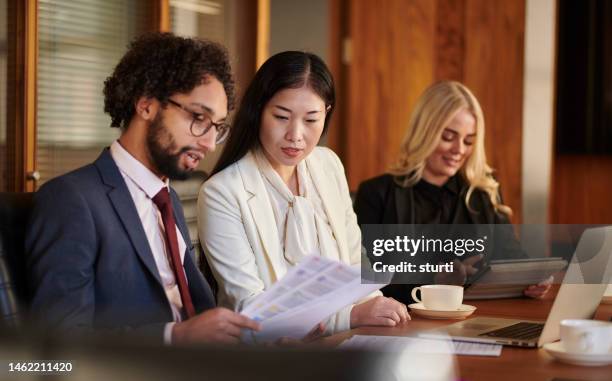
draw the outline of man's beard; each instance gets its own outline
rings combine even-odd
[[[191,169],[182,170],[179,165],[179,161],[182,153],[190,150],[190,147],[183,147],[176,154],[176,145],[173,137],[164,125],[160,114],[159,113],[151,123],[148,129],[146,139],[148,149],[153,164],[159,173],[167,177],[172,180],[186,180],[191,174]],[[168,141],[167,147],[162,145],[161,141]]]

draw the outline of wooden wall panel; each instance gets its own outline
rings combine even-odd
[[[554,173],[551,194],[550,221],[555,224],[612,224],[612,204],[609,200],[612,187],[612,156],[560,155],[555,157]]]
[[[513,222],[517,223],[521,222],[522,124],[524,46],[525,2],[518,0],[495,1],[483,0],[466,0],[465,42],[466,40],[464,83],[471,89],[479,100],[485,117],[487,158],[490,165],[496,170],[495,175],[501,185],[505,203],[513,209]]]
[[[361,181],[384,172],[397,155],[399,143],[404,135],[411,109],[419,95],[434,80],[434,68],[432,63],[435,57],[435,2],[427,0],[390,0],[375,2],[362,0],[352,2],[349,20],[349,31],[352,42],[352,50],[348,81],[346,124],[346,141],[344,162],[347,170],[350,188],[355,190]]]
[[[237,58],[233,67],[235,76],[237,97],[237,101],[241,100],[242,95],[251,81],[256,71],[257,39],[258,3],[250,0],[241,0],[235,5],[233,16],[235,20],[233,24],[235,36],[235,43],[234,48],[237,53]]]
[[[346,78],[348,75],[342,56],[345,38],[348,34],[347,18],[346,16],[350,2],[346,0],[329,0],[329,32],[330,38],[327,64],[334,78],[336,94],[336,104],[326,136],[324,137],[326,146],[333,150],[341,158],[346,156],[345,151],[346,131],[342,123],[345,119],[348,100],[345,95]]]
[[[437,5],[437,25],[435,41],[436,45],[435,76],[437,80],[452,80],[463,81],[464,76],[465,56],[465,32],[466,0],[438,0]]]
[[[8,32],[9,40],[7,44],[7,76],[8,80],[7,107],[7,135],[6,139],[7,149],[7,172],[5,188],[9,191],[18,192],[31,191],[35,190],[36,174],[36,90],[38,38],[37,17],[38,1],[32,1],[23,2],[19,1],[7,3],[8,25]]]
[[[350,3],[348,20],[352,51],[345,94],[347,99],[346,116],[341,124],[346,136],[340,150],[346,167],[351,189],[355,190],[361,181],[385,172],[396,156],[414,104],[424,89],[436,80],[447,79],[462,81],[472,89],[481,102],[486,120],[486,143],[489,162],[496,170],[496,176],[501,183],[505,201],[515,212],[513,222],[520,222],[521,204],[521,158],[525,0],[490,1],[486,0],[389,0],[377,2],[355,0]]]

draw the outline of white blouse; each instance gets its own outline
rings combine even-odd
[[[328,148],[316,147],[297,167],[299,194],[295,196],[261,153],[259,160],[253,151],[207,180],[202,186],[198,200],[198,230],[205,254],[219,285],[218,304],[239,311],[279,280],[305,255],[314,254],[341,261],[349,265],[359,264],[361,260],[361,234],[353,208],[343,167],[338,157]],[[329,332],[337,332],[349,329],[352,304],[337,312],[325,323]]]
[[[297,165],[297,171],[299,194],[295,195],[272,167],[262,151],[258,150],[255,155],[258,167],[264,179],[264,183],[271,203],[279,235],[280,245],[283,251],[286,264],[292,266],[300,262],[303,257],[309,255],[320,255],[325,252],[327,257],[339,258],[339,248],[333,233],[320,196],[314,184],[304,160]]]

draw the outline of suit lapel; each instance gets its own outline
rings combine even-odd
[[[181,202],[175,191],[171,188],[170,193],[172,203],[175,222],[184,240],[186,247],[183,265],[188,283],[192,300],[197,313],[215,306],[215,299],[209,284],[204,278],[198,267],[192,254],[192,245],[187,224],[185,220]]]
[[[109,150],[105,149],[100,156],[94,163],[100,172],[103,182],[111,188],[107,193],[111,203],[121,222],[136,252],[143,264],[160,285],[162,284],[158,270],[145,233],[132,198],[121,174],[110,154]]]
[[[187,248],[188,253],[191,246],[191,239],[189,234],[189,230],[184,218],[184,215],[182,211],[182,205],[179,198],[175,193],[173,189],[170,190],[170,195],[172,203],[175,222],[183,238]]]
[[[345,219],[344,215],[343,202],[337,186],[327,173],[331,170],[323,167],[323,161],[318,159],[313,152],[307,157],[306,161],[313,183],[317,190],[321,199],[327,215],[335,238],[339,248],[340,260],[346,263],[350,263],[350,257],[347,246],[346,238],[346,227],[344,224]]]
[[[282,264],[283,256],[280,245],[279,239],[279,235],[269,198],[253,153],[249,152],[243,159],[238,162],[238,168],[244,184],[245,190],[250,196],[247,202],[257,229],[262,246],[274,272],[273,276],[275,281],[284,276],[285,268]]]
[[[183,266],[187,277],[192,298],[197,311],[213,307],[215,302],[210,286],[198,268],[195,258],[192,254],[192,245],[187,224],[185,220],[181,202],[174,190],[170,191],[173,206],[173,210],[175,221],[186,244],[186,249]]]

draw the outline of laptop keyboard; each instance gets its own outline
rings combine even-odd
[[[545,324],[535,323],[520,322],[506,327],[481,334],[478,336],[499,337],[515,339],[526,340],[533,339],[539,337]]]

